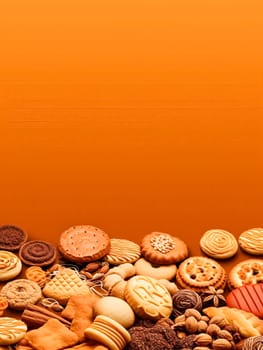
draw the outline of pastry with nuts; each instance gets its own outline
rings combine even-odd
[[[141,244],[141,252],[145,259],[149,261],[154,264],[161,265],[168,265],[178,263],[187,258],[189,253],[188,248],[185,242],[177,237],[171,235],[167,233],[153,232],[143,237]]]

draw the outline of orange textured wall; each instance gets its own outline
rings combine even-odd
[[[262,208],[263,188],[263,140],[263,52],[262,1],[194,1],[119,1],[50,1],[14,0],[1,3],[0,23],[1,39],[0,51],[0,123],[1,191],[0,224],[12,223],[23,227],[32,237],[48,237],[55,241],[62,231],[73,224],[91,224],[102,228],[112,236],[129,237],[138,240],[145,234],[157,229],[184,237],[199,237],[206,229],[220,227],[237,234],[251,227],[263,226]]]

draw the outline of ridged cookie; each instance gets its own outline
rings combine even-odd
[[[17,343],[17,342],[23,338],[26,333],[27,329],[27,327],[25,323],[21,321],[14,318],[8,317],[0,317],[0,345],[9,345]]]
[[[109,252],[104,258],[106,261],[113,265],[117,265],[125,263],[133,263],[137,261],[140,257],[141,254],[139,245],[129,240],[116,238],[112,238],[110,241],[111,246]]]
[[[21,272],[22,268],[22,264],[20,259],[14,254],[8,251],[1,250],[0,253],[0,281],[5,281],[10,280],[14,278]]]
[[[252,228],[240,234],[238,241],[240,246],[243,250],[249,254],[254,255],[263,255],[263,228]]]

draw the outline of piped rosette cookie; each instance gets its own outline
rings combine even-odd
[[[177,263],[185,259],[188,255],[188,248],[185,242],[178,238],[171,235],[167,233],[156,232],[152,232],[143,238],[141,244],[141,252],[145,259],[149,261],[154,264],[161,265],[168,265]]]
[[[200,240],[200,247],[203,252],[210,257],[216,259],[227,259],[233,256],[237,253],[238,249],[238,243],[234,235],[226,230],[218,229],[213,229],[205,232]]]
[[[212,285],[215,289],[224,288],[226,283],[226,273],[223,267],[219,263],[212,259],[206,257],[198,256],[194,256],[188,258],[181,263],[178,268],[176,278],[176,283],[179,287],[193,290],[199,293],[201,293],[208,289]]]
[[[14,254],[8,251],[1,250],[0,253],[0,281],[5,281],[10,280],[14,278],[21,272],[22,268],[22,264],[20,259]]]

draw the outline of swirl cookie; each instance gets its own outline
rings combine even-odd
[[[263,283],[263,260],[259,259],[247,259],[235,265],[230,271],[228,277],[228,284],[230,288],[237,288],[247,284],[250,284]]]
[[[19,252],[19,256],[23,263],[27,265],[47,266],[51,264],[55,261],[56,257],[56,251],[54,247],[51,243],[45,241],[39,240],[33,240],[27,242],[21,246]]]
[[[32,281],[25,279],[18,279],[7,283],[1,290],[0,295],[6,297],[8,302],[9,307],[16,310],[23,310],[29,302],[30,303],[34,304],[42,297],[41,289],[38,284]]]
[[[207,255],[215,259],[225,259],[229,258],[233,256],[237,253],[238,249],[238,244],[236,239],[233,234],[227,231],[219,229],[213,229],[205,232],[200,240],[200,247],[203,252]]]
[[[149,261],[154,264],[161,265],[165,265],[174,264],[183,260],[188,256],[188,248],[186,244],[182,240],[167,233],[155,232],[147,235],[142,239],[141,246],[141,252],[145,259]]]
[[[99,260],[110,252],[110,239],[107,233],[96,227],[88,225],[80,225],[78,226],[73,226],[61,234],[58,247],[61,253],[67,260],[78,263],[82,263]]]
[[[16,226],[10,225],[2,225],[4,226],[0,226],[0,249],[2,249],[10,251],[14,251],[19,249],[22,244],[26,242],[27,238],[27,234],[20,228]]]
[[[238,241],[241,248],[247,253],[253,255],[263,255],[263,228],[253,228],[242,233],[239,237]]]
[[[261,335],[259,336],[250,337],[246,339],[245,339],[243,344],[242,346],[242,350],[262,350],[263,348],[263,336]]]
[[[176,280],[177,285],[182,288],[189,289],[193,290],[197,292],[202,292],[212,286],[217,289],[220,288],[224,288],[226,283],[226,273],[223,267],[219,263],[212,259],[200,256],[195,256],[187,259],[182,262],[179,266],[177,271]]]
[[[0,320],[0,345],[9,345],[14,344],[21,340],[25,335],[27,330],[27,327],[25,323],[21,321],[14,318],[8,317],[1,317]]]
[[[139,317],[144,318],[148,318],[153,320],[157,320],[163,317],[170,317],[172,310],[172,299],[170,294],[166,287],[162,283],[155,279],[150,277],[137,275],[129,279],[126,286],[125,293],[125,298],[134,311]]]
[[[125,263],[133,263],[137,261],[140,257],[141,253],[140,252],[140,246],[137,244],[129,240],[123,239],[112,238],[110,241],[110,250],[109,252],[104,258],[107,262],[113,265],[117,265]]]
[[[177,291],[173,297],[172,296],[173,304],[173,316],[176,317],[182,315],[188,309],[195,309],[201,312],[202,308],[202,300],[199,294],[189,289],[182,289],[178,291]]]
[[[5,281],[10,280],[14,278],[21,272],[22,268],[22,264],[19,258],[14,254],[8,251],[5,251],[1,250],[0,253],[0,281]]]

